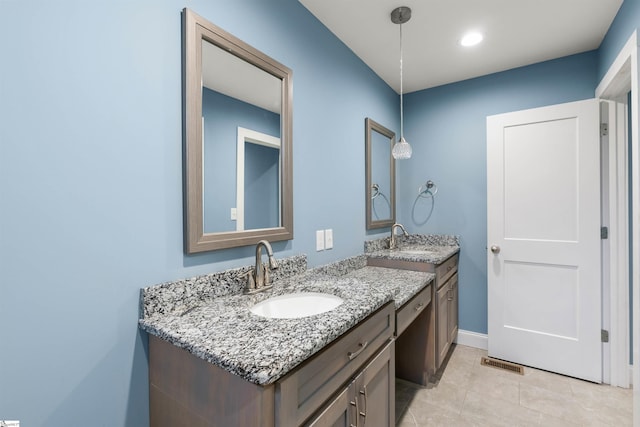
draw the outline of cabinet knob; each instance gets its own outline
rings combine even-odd
[[[499,254],[500,252],[500,247],[496,245],[492,245],[490,249],[493,254]]]

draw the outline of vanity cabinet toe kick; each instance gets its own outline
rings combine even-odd
[[[152,335],[149,342],[150,416],[150,426],[174,426],[178,425],[201,426],[307,426],[393,426],[395,422],[395,361],[394,357],[395,305],[390,301],[276,382],[264,386],[251,383],[170,343]]]

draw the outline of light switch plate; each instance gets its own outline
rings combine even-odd
[[[233,220],[237,220],[237,208],[231,208],[230,211],[230,219]]]
[[[317,230],[316,233],[316,251],[321,251],[325,249],[325,234],[324,230]]]
[[[325,249],[332,249],[333,247],[333,230],[331,229],[327,229],[324,231],[325,235]]]

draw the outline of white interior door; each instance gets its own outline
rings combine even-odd
[[[489,356],[601,383],[602,376],[600,331],[601,327],[599,105],[597,99],[588,100],[487,117],[488,287],[488,346]]]

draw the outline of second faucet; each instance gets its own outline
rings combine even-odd
[[[394,232],[396,227],[399,227],[402,231],[404,236],[407,238],[408,234],[406,230],[402,224],[398,223],[394,223],[391,228],[391,233],[389,245],[389,249],[396,249],[397,247],[397,242],[395,232]]]

